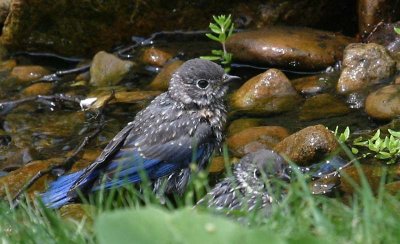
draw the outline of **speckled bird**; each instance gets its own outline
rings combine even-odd
[[[189,164],[195,162],[200,170],[205,167],[212,152],[220,147],[223,137],[223,130],[226,119],[226,108],[224,102],[224,97],[228,89],[227,83],[239,77],[227,75],[220,66],[210,61],[199,59],[193,59],[185,62],[172,76],[168,91],[158,96],[143,110],[137,113],[134,120],[126,125],[112,140],[105,148],[97,159],[88,167],[80,171],[60,177],[49,185],[49,189],[41,195],[43,202],[49,207],[56,208],[77,200],[79,191],[85,194],[102,189],[115,188],[125,184],[141,183],[141,173],[145,172],[148,179],[152,182],[156,193],[163,186],[162,192],[183,194],[190,177],[191,171]]]
[[[270,192],[278,189],[271,179],[276,179],[284,181],[288,181],[289,177],[286,172],[287,164],[281,156],[274,152],[269,150],[260,150],[256,152],[246,155],[233,167],[232,174],[221,181],[202,199],[198,203],[198,205],[205,205],[210,208],[229,212],[235,210],[241,210],[245,209],[251,211],[257,208],[269,211],[268,210],[275,197],[278,193],[278,199],[282,196],[277,192]]]

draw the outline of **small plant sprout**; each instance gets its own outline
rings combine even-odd
[[[394,27],[394,31],[398,34],[400,35],[400,28],[398,27]]]
[[[231,15],[225,16],[224,14],[219,16],[213,16],[215,23],[209,23],[209,27],[212,33],[207,33],[206,36],[210,39],[220,43],[222,46],[222,50],[211,50],[212,55],[208,56],[201,56],[200,58],[209,60],[214,61],[219,61],[224,68],[227,73],[230,71],[230,67],[232,60],[232,53],[227,52],[225,44],[226,40],[232,35],[234,29],[234,25],[231,19]]]
[[[346,143],[350,137],[350,128],[348,127],[347,126],[343,133],[338,134],[338,126],[336,126],[334,133],[334,134],[339,142],[342,143]],[[357,154],[359,152],[357,148],[351,147],[351,151],[353,154]]]
[[[381,131],[378,129],[372,138],[366,140],[362,140],[362,138],[358,138],[354,140],[353,145],[357,146],[366,147],[373,153],[376,158],[383,160],[387,160],[388,164],[395,163],[398,158],[399,160],[400,152],[400,132],[389,129],[388,131],[390,135],[383,138],[380,137]]]

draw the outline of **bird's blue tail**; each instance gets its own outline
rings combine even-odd
[[[70,189],[77,180],[83,174],[84,170],[82,170],[71,174],[65,175],[60,177],[56,180],[51,183],[50,184],[47,191],[42,194],[41,193],[41,198],[45,205],[50,208],[58,208],[68,203],[72,200],[73,200],[71,196],[68,195]]]

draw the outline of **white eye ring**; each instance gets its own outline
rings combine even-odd
[[[197,80],[196,84],[198,88],[205,89],[208,87],[209,83],[207,80],[203,79],[198,79],[200,80]]]

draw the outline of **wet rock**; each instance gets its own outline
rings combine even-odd
[[[32,81],[40,78],[50,73],[47,69],[41,66],[35,65],[27,65],[25,66],[17,66],[13,68],[10,74],[11,77],[16,78],[19,83],[23,84],[27,84]]]
[[[317,162],[329,153],[334,152],[338,148],[338,144],[335,137],[333,133],[327,129],[322,125],[316,125],[307,127],[287,137],[280,142],[274,147],[274,151],[275,151],[286,157],[295,163],[301,166],[305,166],[310,165]]]
[[[369,185],[374,192],[377,192],[381,180],[384,174],[388,173],[392,177],[397,175],[395,168],[391,167],[392,169],[388,168],[378,165],[367,165],[359,165],[362,173],[366,179]],[[360,174],[356,166],[352,165],[340,171],[341,177],[340,189],[344,192],[351,194],[355,192],[354,186],[354,182],[357,187],[361,186],[361,179]]]
[[[210,164],[208,171],[211,173],[217,173],[223,171],[225,168],[225,161],[223,156],[219,156],[217,157],[213,157]]]
[[[341,60],[344,48],[354,39],[338,34],[306,28],[284,27],[268,27],[268,29],[261,30],[240,32],[233,35],[227,40],[227,47],[228,51],[233,53],[233,58],[238,61],[245,62],[256,63],[264,65],[286,67],[294,69],[322,69],[333,64],[338,61]]]
[[[325,74],[321,75],[318,75],[308,76],[292,80],[291,81],[292,84],[296,90],[298,92],[304,95],[313,95],[313,94],[325,92],[331,88],[334,85],[332,84],[337,82],[338,76],[335,74]]]
[[[109,104],[118,103],[136,103],[152,99],[160,94],[162,92],[156,91],[119,91],[114,93],[114,98],[108,102]],[[105,103],[111,96],[111,92],[105,92],[98,94],[94,97],[91,96],[81,102],[81,106],[86,109],[97,109],[103,107]]]
[[[262,124],[262,119],[248,118],[244,118],[246,119],[238,119],[231,122],[227,130],[229,136],[240,132],[248,128],[253,127],[261,126]]]
[[[75,81],[83,81],[87,82],[90,81],[90,72],[88,71],[86,72],[84,72],[79,74],[75,77]]]
[[[277,113],[290,110],[297,106],[301,99],[285,75],[280,71],[276,69],[270,69],[265,72],[250,79],[235,92],[232,94],[231,101],[232,108],[241,111],[246,111],[250,113]]]
[[[260,1],[246,1],[248,2],[226,0],[216,1],[191,1],[179,0],[166,4],[162,1],[155,0],[143,1],[121,0],[116,2],[110,1],[90,1],[86,0],[64,1],[49,1],[37,0],[33,1],[19,0],[13,0],[9,9],[8,17],[4,24],[0,41],[13,50],[29,50],[39,52],[53,52],[69,56],[90,56],[101,50],[109,50],[121,43],[129,43],[132,36],[148,36],[155,32],[171,30],[202,30],[206,29],[213,15],[220,13],[231,13],[235,17],[234,22],[244,22],[247,28],[258,28],[276,23],[288,23],[294,25],[319,25],[321,21],[335,19],[332,25],[337,31],[349,26],[349,18],[337,18],[343,15],[343,10],[350,14],[354,4],[344,0],[335,1],[323,0],[275,0],[270,2]],[[44,28],[42,23],[51,23]]]
[[[11,70],[17,65],[16,60],[12,59],[10,59],[5,61],[4,61],[0,63],[0,72],[10,71]]]
[[[288,136],[289,136],[289,132],[285,128],[278,126],[263,126],[259,127],[254,127],[243,130],[227,138],[228,147],[235,157],[241,157],[249,153],[257,151],[261,149],[272,149],[277,143],[281,141]]]
[[[183,63],[184,62],[180,60],[176,60],[165,65],[165,66],[149,85],[149,88],[153,90],[158,90],[165,91],[168,89],[169,85],[169,81],[172,77],[172,75]]]
[[[394,84],[396,85],[391,85],[383,87],[376,91],[371,93],[367,98],[365,104],[365,109],[368,115],[374,118],[379,119],[387,120],[392,119],[400,115],[400,84]]]
[[[40,158],[40,155],[34,148],[28,147],[24,148],[23,148],[15,150],[10,150],[5,157],[8,158],[2,162],[0,162],[0,170],[5,171],[12,171],[17,169],[28,163],[29,163]]]
[[[23,95],[29,96],[42,95],[47,95],[52,94],[53,90],[53,84],[49,83],[35,83],[26,88],[22,91]]]
[[[162,67],[168,60],[172,58],[172,54],[170,54],[170,53],[155,47],[151,47],[144,50],[142,56],[142,62],[149,65],[154,66]]]
[[[340,93],[348,93],[356,91],[379,82],[383,79],[387,78],[395,72],[395,61],[390,56],[385,48],[380,45],[372,43],[367,44],[355,43],[347,46],[344,53],[343,64],[343,69],[337,85],[337,91]]]
[[[393,6],[398,6],[395,0],[359,0],[358,3],[358,15],[359,33],[362,35],[367,36],[374,28],[378,23],[382,22],[389,22],[396,18],[400,13],[400,9]]]
[[[64,160],[61,158],[54,158],[52,159],[39,161],[35,161],[17,170],[13,171],[7,175],[0,178],[0,197],[5,197],[8,192],[12,197],[35,175],[40,171],[44,170],[53,165],[56,165],[62,162]],[[30,187],[28,193],[32,193],[36,191],[40,192],[45,190],[46,185],[47,181],[52,177],[47,175],[38,180],[37,182]]]
[[[131,69],[134,63],[130,61],[125,61],[120,59],[112,54],[107,53],[103,51],[101,51],[94,56],[90,70],[90,84],[96,86],[110,86],[117,85],[126,75]]]
[[[299,116],[300,120],[304,121],[308,121],[316,119],[324,118],[328,118],[343,115],[349,113],[350,109],[346,105],[346,104],[337,98],[329,94],[320,94],[315,96],[314,96],[307,99],[301,108],[299,112]]]
[[[373,32],[369,35],[368,34],[367,42],[370,43],[375,43],[384,46],[389,52],[393,59],[397,60],[397,70],[400,70],[400,35],[398,34],[394,31],[394,27],[400,28],[400,20],[399,22],[393,23],[381,23],[377,26],[375,27]]]
[[[12,150],[22,149],[28,147],[32,147],[41,153],[45,151],[51,156],[58,156],[59,151],[53,148],[70,143],[71,137],[77,134],[85,122],[85,116],[84,112],[64,112],[56,111],[49,113],[40,114],[40,116],[34,116],[30,113],[22,111],[18,113],[11,113],[6,116],[4,122],[4,130],[12,136],[12,146],[16,148]]]

